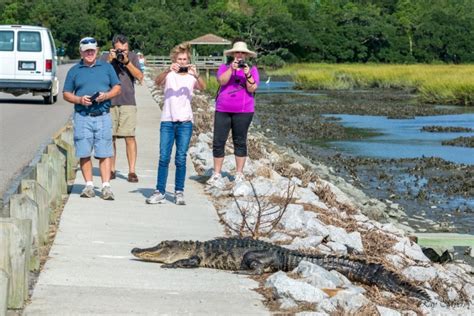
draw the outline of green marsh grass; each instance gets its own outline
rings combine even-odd
[[[474,105],[474,65],[428,65],[424,64],[408,65],[366,64],[293,64],[277,70],[268,71],[269,75],[278,76],[291,76],[297,88],[307,90],[316,89],[339,90],[361,88],[389,88],[411,90],[417,93],[421,102],[447,104]]]

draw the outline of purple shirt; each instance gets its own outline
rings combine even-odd
[[[228,83],[220,87],[216,103],[216,111],[220,112],[243,113],[253,113],[255,104],[253,93],[249,93],[246,88],[246,78],[243,69],[238,69],[233,71]],[[255,80],[256,84],[259,85],[259,74],[256,67],[252,65],[250,72],[252,76],[251,81]],[[219,67],[217,73],[217,77],[220,77],[231,65],[224,64]]]

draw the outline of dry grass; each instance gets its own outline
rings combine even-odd
[[[377,229],[373,229],[368,231],[360,231],[361,234],[364,251],[368,256],[372,257],[381,258],[385,258],[385,256],[392,253],[392,248],[397,242],[397,240],[389,235]]]
[[[463,292],[465,291],[457,291],[457,292],[459,296],[456,300],[451,301],[448,297],[448,286],[447,286],[445,281],[439,278],[434,278],[433,280],[429,281],[429,283],[433,291],[437,293],[439,296],[439,300],[448,305],[449,306],[464,306],[468,304],[469,302],[469,297]]]
[[[362,285],[367,291],[364,295],[372,302],[378,305],[393,309],[399,311],[409,310],[413,311],[418,315],[424,315],[420,307],[420,301],[416,299],[400,294],[396,294],[392,293],[390,297],[383,296],[382,294],[376,286],[372,286]]]

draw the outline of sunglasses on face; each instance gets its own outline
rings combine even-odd
[[[98,42],[93,38],[86,38],[82,40],[81,40],[80,44],[94,44]]]

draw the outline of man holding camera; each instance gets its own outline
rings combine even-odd
[[[96,38],[86,37],[80,40],[79,46],[81,61],[69,70],[64,83],[63,96],[66,101],[74,104],[74,134],[75,154],[80,160],[80,166],[86,184],[80,196],[86,198],[95,198],[95,192],[93,180],[93,165],[91,160],[92,152],[95,158],[99,159],[99,166],[102,182],[102,193],[101,197],[105,200],[115,200],[109,183],[110,171],[110,159],[113,155],[112,136],[112,121],[109,112],[111,99],[119,95],[121,90],[120,83],[113,68],[106,62],[96,60],[98,49]]]
[[[111,165],[111,179],[115,179],[116,143],[116,138],[125,138],[126,152],[129,166],[128,179],[129,182],[138,182],[138,177],[135,170],[137,155],[137,146],[135,137],[135,133],[137,118],[137,109],[135,97],[135,89],[134,84],[137,79],[140,83],[143,79],[143,74],[140,68],[138,56],[134,53],[129,51],[129,42],[126,36],[120,34],[114,36],[112,41],[113,47],[108,53],[103,55],[100,59],[110,63],[113,67],[121,83],[122,93],[118,96],[112,99],[111,113],[113,124],[113,140],[114,154]]]

